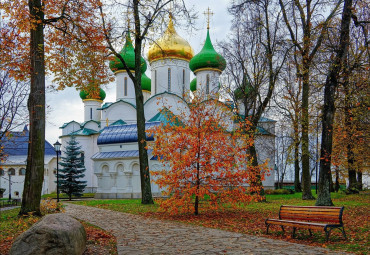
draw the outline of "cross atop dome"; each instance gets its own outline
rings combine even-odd
[[[208,6],[207,10],[203,13],[206,17],[207,15],[207,29],[209,29],[210,17],[214,14],[210,9]]]

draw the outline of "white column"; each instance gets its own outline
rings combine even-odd
[[[96,121],[100,121],[101,119],[101,111],[96,109],[101,107],[102,102],[101,100],[91,99],[85,99],[84,101],[83,99],[84,107],[84,121],[94,120]]]

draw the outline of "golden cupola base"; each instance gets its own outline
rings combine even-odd
[[[161,59],[173,58],[182,59],[188,61],[190,61],[194,55],[193,50],[190,45],[187,41],[177,34],[173,24],[172,15],[170,15],[168,26],[162,37],[151,46],[148,53],[148,58],[149,62],[152,62]]]

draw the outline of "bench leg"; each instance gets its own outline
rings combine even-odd
[[[268,234],[270,224],[266,224],[266,234]]]
[[[293,227],[293,230],[292,237],[295,238],[295,235],[296,227]]]
[[[326,239],[327,243],[329,240],[331,229],[330,227],[329,230],[325,227],[324,230],[326,235]]]
[[[284,234],[285,232],[284,226],[282,226],[281,224],[281,227]]]
[[[341,231],[345,239],[346,241],[347,239],[346,234],[344,228],[344,227],[338,229],[342,230]]]
[[[310,234],[310,236],[312,236],[312,232],[311,229],[308,229]]]

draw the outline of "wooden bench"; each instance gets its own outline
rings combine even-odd
[[[338,228],[342,233],[345,239],[347,239],[344,229],[342,218],[344,207],[311,206],[297,206],[281,205],[279,213],[279,219],[266,219],[265,223],[266,225],[268,235],[270,225],[280,225],[283,231],[285,232],[284,227],[286,226],[293,227],[293,232],[292,236],[295,237],[296,228],[303,228],[308,229],[311,236],[312,236],[311,230],[324,230],[326,235],[326,240],[329,240],[330,233],[332,229]]]

